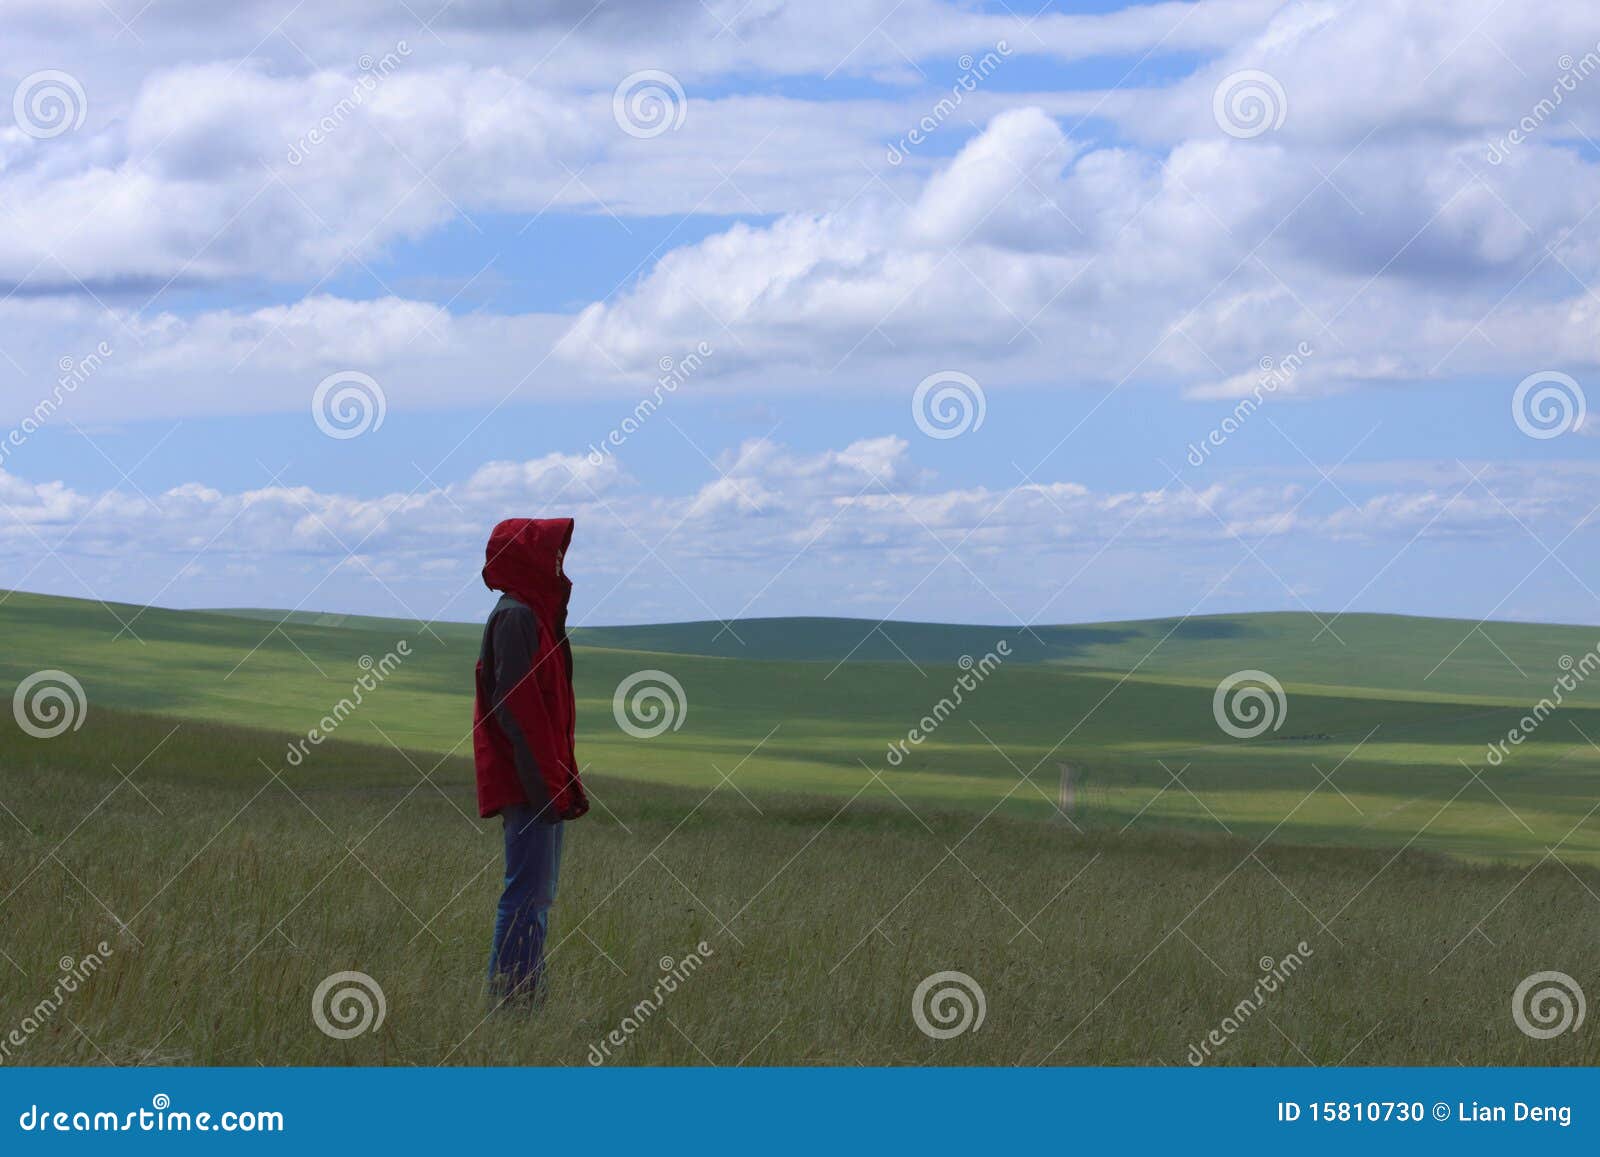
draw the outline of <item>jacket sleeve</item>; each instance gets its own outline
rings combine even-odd
[[[545,822],[552,822],[559,817],[549,814],[551,795],[536,749],[544,746],[551,726],[538,689],[538,673],[533,669],[538,649],[538,624],[534,616],[524,608],[514,607],[497,614],[490,630],[493,656],[493,708],[496,720],[513,746],[517,776],[528,802]]]

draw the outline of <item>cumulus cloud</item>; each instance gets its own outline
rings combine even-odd
[[[983,485],[951,487],[913,464],[906,441],[886,435],[808,454],[767,439],[753,439],[718,456],[715,478],[677,494],[648,493],[614,459],[554,454],[531,460],[487,462],[459,481],[366,498],[282,484],[230,493],[195,482],[150,495],[86,491],[0,472],[1,539],[7,561],[0,586],[59,563],[90,594],[118,582],[120,595],[176,604],[206,602],[217,581],[246,573],[270,575],[276,599],[322,607],[346,579],[373,605],[426,617],[468,615],[478,592],[473,565],[489,527],[508,511],[564,510],[577,518],[582,532],[573,558],[595,616],[615,621],[639,600],[664,600],[681,617],[751,613],[774,580],[775,561],[801,587],[824,583],[841,604],[888,612],[942,567],[982,580],[990,619],[1045,614],[1107,551],[1137,559],[1141,570],[1176,548],[1197,551],[1340,541],[1374,545],[1386,557],[1416,539],[1491,542],[1537,532],[1557,541],[1585,520],[1599,467],[1574,463],[1561,472],[1480,464],[1404,463],[1343,478],[1337,494],[1309,479],[1243,475],[1201,480],[1176,477],[1156,490],[1106,490],[1072,480],[1024,483],[1006,491]],[[127,542],[142,544],[137,591],[128,590]],[[1096,568],[1089,582],[1104,583],[1106,568]]]
[[[789,212],[853,196],[880,141],[914,115],[898,94],[919,77],[906,60],[948,57],[1011,37],[1018,51],[1068,59],[1105,52],[1215,47],[1263,14],[1266,4],[1234,0],[1162,5],[1099,16],[991,16],[924,0],[912,3],[809,5],[758,3],[721,14],[703,4],[448,5],[427,26],[403,7],[375,3],[281,9],[268,3],[232,6],[225,20],[207,6],[18,5],[9,11],[4,75],[22,78],[61,64],[62,43],[93,44],[106,26],[142,49],[136,54],[75,47],[72,73],[83,91],[83,129],[38,141],[15,125],[0,127],[0,199],[14,227],[0,232],[0,284],[38,292],[162,287],[172,282],[245,278],[312,279],[464,216],[500,211],[531,216],[556,209],[623,214]],[[642,142],[618,130],[611,92],[632,71],[669,68],[691,91],[693,114],[678,132]],[[752,92],[707,92],[750,70],[769,75],[881,75],[888,89],[876,99],[813,101]]]
[[[1600,370],[1594,275],[1600,267],[1600,45],[1581,4],[1549,5],[1535,19],[1491,0],[1442,7],[1396,0],[1195,0],[1086,15],[1011,13],[927,0],[828,3],[520,5],[458,0],[426,27],[403,5],[161,5],[23,0],[8,10],[7,77],[64,67],[87,94],[82,126],[52,137],[0,126],[0,426],[47,416],[64,374],[104,348],[73,401],[81,422],[304,412],[319,381],[340,370],[371,375],[393,412],[472,411],[600,397],[637,400],[667,358],[714,346],[695,374],[696,393],[754,399],[781,392],[905,395],[934,369],[973,374],[993,400],[1011,390],[1142,390],[1232,403],[1272,386],[1305,399],[1360,390],[1382,400],[1423,382],[1511,386],[1536,370]],[[404,492],[388,478],[360,494],[282,484],[247,492],[202,478],[153,497],[0,473],[20,582],[43,567],[114,568],[132,526],[149,545],[137,585],[171,565],[175,591],[282,558],[311,577],[332,558],[342,575],[449,584],[496,513],[521,504],[577,504],[634,607],[739,605],[791,557],[839,562],[853,550],[915,569],[1031,552],[1042,575],[1086,552],[1214,544],[1242,536],[1275,542],[1457,540],[1573,518],[1587,472],[1567,462],[1541,476],[1502,462],[1461,490],[1453,466],[1353,488],[1350,504],[1313,479],[1226,475],[1201,486],[1111,486],[1093,477],[948,486],[919,468],[902,440],[850,427],[829,451],[801,455],[763,438],[728,447],[704,483],[642,488],[615,463],[556,456],[487,464],[461,481]],[[458,301],[460,277],[430,293],[425,276],[391,287],[373,269],[462,231],[486,246],[577,213],[636,227],[638,265],[612,287],[538,309]],[[668,69],[687,94],[682,126],[642,140],[614,120],[613,88],[638,69]],[[1005,41],[1004,63],[950,104],[949,66]],[[1261,125],[1232,123],[1225,93],[1246,77],[1255,87]],[[938,129],[891,160],[885,151],[934,110]],[[881,601],[883,576],[856,572],[849,597]]]
[[[31,407],[44,366],[113,330],[125,340],[115,369],[149,414],[297,408],[283,373],[358,367],[426,406],[430,362],[464,365],[483,391],[432,397],[436,404],[539,397],[542,370],[591,390],[636,380],[659,358],[716,333],[720,355],[706,377],[739,391],[902,382],[907,349],[1001,383],[1177,383],[1199,397],[1247,391],[1253,366],[1308,341],[1319,350],[1291,387],[1302,394],[1489,372],[1517,378],[1549,360],[1598,365],[1587,285],[1600,259],[1600,166],[1567,144],[1600,129],[1600,83],[1553,83],[1595,47],[1577,12],[1559,7],[1536,23],[1484,0],[1448,17],[1423,5],[1316,2],[1162,4],[1094,17],[999,18],[921,4],[876,13],[913,59],[1006,37],[1014,55],[1224,49],[1173,85],[1128,84],[1098,95],[976,90],[950,131],[960,150],[889,166],[879,144],[913,122],[926,97],[895,92],[823,101],[733,90],[694,95],[683,130],[642,141],[618,130],[611,113],[612,65],[596,45],[639,47],[604,10],[592,22],[562,11],[513,29],[493,7],[454,13],[442,42],[369,10],[316,14],[307,36],[342,47],[364,37],[368,69],[335,68],[268,35],[275,52],[226,62],[174,58],[147,70],[113,116],[49,141],[6,130],[0,200],[14,227],[0,232],[0,312],[20,330],[0,374],[13,413]],[[540,215],[555,208],[618,215],[736,213],[753,219],[648,256],[640,275],[575,314],[464,314],[448,301],[337,298],[321,287],[329,274],[481,214]],[[769,72],[817,70],[812,50],[785,46],[798,12],[778,3],[748,7],[715,51],[676,35],[685,75],[726,76],[734,57],[758,55]],[[1265,70],[1282,88],[1283,124],[1248,140],[1229,135],[1216,121],[1215,88],[1243,69]],[[300,283],[304,296],[282,307],[168,312],[167,287],[260,279]],[[1563,101],[1530,138],[1490,164],[1485,146],[1551,90]],[[846,20],[863,68],[888,67],[867,6]],[[515,66],[565,32],[559,57],[584,75]],[[20,26],[39,32],[88,15],[26,8]],[[220,396],[185,378],[224,365],[238,385]],[[181,28],[146,17],[153,46],[186,44]],[[39,295],[60,292],[79,305],[35,307]],[[495,59],[480,56],[486,36],[504,41]],[[684,21],[712,20],[710,11],[686,5]],[[524,382],[504,366],[538,367]]]

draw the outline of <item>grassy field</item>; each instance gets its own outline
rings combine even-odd
[[[1292,843],[1421,848],[1486,859],[1534,861],[1559,840],[1563,859],[1600,864],[1600,823],[1579,824],[1596,800],[1600,750],[1600,677],[1584,685],[1498,767],[1486,766],[1486,751],[1551,691],[1562,655],[1581,656],[1593,645],[1591,629],[1496,623],[1480,635],[1456,621],[1372,617],[1341,619],[1336,640],[1307,615],[1267,615],[1049,629],[1045,637],[1100,638],[1070,662],[1000,628],[886,627],[911,658],[838,661],[873,625],[845,620],[768,620],[734,626],[757,658],[704,655],[714,631],[697,624],[582,631],[577,650],[580,750],[588,774],[708,790],[736,765],[739,790],[851,797],[878,772],[910,805],[1050,818],[1063,761],[1083,769],[1082,824],[1115,829],[1132,822]],[[405,639],[412,653],[336,732],[338,739],[430,753],[434,761],[466,750],[477,626],[318,616],[273,619],[163,611],[13,594],[0,605],[0,686],[47,667],[74,672],[91,704],[263,728],[284,737],[271,766],[284,767],[289,746],[351,692],[362,655],[378,660]],[[1286,688],[1288,709],[1280,728],[1248,741],[1225,735],[1213,716],[1213,692],[1222,677],[1252,667],[1272,673]],[[613,713],[613,692],[640,669],[664,669],[682,685],[688,708],[679,728],[645,741],[623,732]],[[1016,652],[969,694],[958,711],[895,766],[888,750],[949,694],[962,670],[953,656],[989,654],[1004,637]],[[804,659],[825,638],[839,641],[833,661]],[[627,650],[643,641],[666,650]]]
[[[4,687],[46,667],[72,672],[88,698],[83,727],[43,740],[0,718],[0,1034],[25,1026],[0,1063],[589,1063],[614,1031],[608,1063],[1185,1064],[1216,1029],[1205,1063],[1596,1063],[1593,1031],[1533,1040],[1512,1022],[1511,993],[1531,973],[1559,969],[1596,990],[1591,933],[1600,910],[1600,820],[1594,819],[1600,688],[1581,687],[1497,768],[1483,756],[1592,642],[1592,629],[1352,617],[1322,636],[1309,616],[1275,615],[1040,630],[1045,643],[993,629],[792,620],[734,624],[751,657],[734,657],[705,625],[584,631],[577,651],[580,750],[597,808],[572,828],[553,928],[553,989],[538,1016],[489,1015],[480,989],[499,868],[499,824],[476,819],[465,747],[477,627],[329,617],[145,610],[15,594],[0,601]],[[1216,681],[1245,667],[1271,671],[1287,688],[1283,728],[1246,741],[1224,735],[1211,712]],[[647,740],[626,734],[612,714],[617,683],[645,667],[669,671],[685,689],[683,726]],[[312,1023],[312,995],[325,976],[366,972],[384,991],[384,1024],[351,1040],[331,1039]],[[983,1025],[946,1041],[924,1035],[911,1014],[918,982],[949,969],[967,974],[985,993]],[[1004,636],[1016,651],[899,767],[885,754],[953,685],[960,655],[982,656]],[[411,652],[326,742],[291,762],[286,751],[403,639]],[[66,957],[79,962],[106,943],[103,969],[40,1017]],[[1053,818],[1058,761],[1087,771],[1072,823]],[[1237,1008],[1292,953],[1298,969],[1242,1019]],[[693,953],[699,968],[642,1018],[636,1008]]]
[[[7,1063],[580,1064],[651,995],[664,966],[699,951],[701,966],[613,1049],[611,1064],[1186,1064],[1191,1050],[1250,996],[1263,967],[1307,948],[1297,971],[1205,1063],[1596,1063],[1593,1032],[1533,1041],[1512,1024],[1508,1001],[1517,981],[1537,970],[1590,967],[1599,873],[1586,869],[1466,866],[1429,853],[1299,848],[1166,831],[1088,832],[1009,816],[907,810],[881,785],[849,802],[795,795],[751,796],[595,779],[610,808],[574,825],[552,930],[552,993],[538,1016],[487,1014],[480,986],[499,865],[496,829],[472,817],[469,765],[453,757],[426,780],[403,758],[367,746],[330,744],[319,763],[275,777],[265,767],[278,743],[271,734],[100,710],[81,731],[30,747],[9,736],[1,747],[11,810],[0,866],[11,892],[0,912],[6,1017],[16,1024],[48,989],[61,955],[79,958],[107,939],[107,963]],[[383,1025],[349,1041],[329,1038],[312,1024],[311,997],[322,978],[343,969],[366,972],[385,993]],[[913,991],[925,976],[950,969],[968,973],[986,995],[983,1026],[949,1040],[929,1039],[911,1019]]]

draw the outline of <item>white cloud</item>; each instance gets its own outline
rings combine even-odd
[[[1577,10],[1559,5],[1537,23],[1477,0],[1467,16],[1403,3],[1165,4],[1091,17],[1045,16],[1031,23],[932,5],[843,6],[827,32],[853,73],[1004,38],[1018,56],[1227,48],[1180,82],[1088,94],[975,92],[970,109],[988,122],[954,157],[917,156],[896,170],[880,152],[926,105],[926,91],[826,101],[728,90],[728,70],[756,59],[772,75],[819,70],[821,22],[781,3],[751,6],[709,44],[690,31],[716,18],[696,4],[661,22],[686,78],[723,78],[715,95],[695,95],[682,131],[638,141],[611,122],[612,75],[646,49],[609,13],[555,10],[548,22],[510,29],[491,7],[452,11],[443,44],[376,6],[305,14],[245,62],[193,61],[194,30],[151,12],[137,20],[153,62],[133,86],[90,97],[98,113],[84,130],[42,142],[9,133],[0,174],[0,278],[79,294],[73,302],[14,295],[0,304],[13,368],[0,362],[0,400],[13,415],[31,409],[57,358],[107,337],[120,347],[104,417],[294,410],[321,374],[349,366],[377,376],[403,406],[464,405],[543,397],[546,384],[626,395],[662,354],[715,335],[719,351],[705,389],[902,388],[936,366],[956,365],[989,385],[1175,382],[1199,397],[1245,390],[1257,362],[1309,340],[1320,352],[1292,387],[1302,394],[1469,373],[1519,377],[1548,362],[1600,366],[1585,283],[1600,267],[1597,165],[1564,144],[1600,127],[1600,80],[1580,81],[1542,131],[1493,166],[1482,157],[1487,140],[1549,91],[1561,52],[1581,56],[1593,38]],[[345,302],[315,284],[327,274],[428,234],[460,213],[535,215],[555,207],[626,215],[698,212],[779,214],[660,252],[638,280],[573,317],[463,313],[399,295]],[[1227,136],[1213,120],[1213,87],[1241,67],[1280,75],[1289,104],[1283,127],[1248,141]],[[297,281],[309,291],[290,305],[164,314],[163,285]],[[395,65],[293,165],[285,152],[352,95],[353,58],[388,52]],[[24,7],[15,55],[93,12]],[[1121,143],[1061,112],[1070,104],[1116,122]],[[113,302],[109,314],[82,299],[83,285]],[[446,365],[460,386],[437,389]]]
[[[580,523],[572,560],[597,618],[625,619],[632,600],[664,595],[680,617],[746,611],[777,577],[887,611],[942,567],[984,579],[991,619],[1046,612],[1069,618],[1077,596],[1058,602],[1080,572],[1099,587],[1133,556],[1142,572],[1175,550],[1243,557],[1244,545],[1371,543],[1382,557],[1397,556],[1411,540],[1501,543],[1535,532],[1558,541],[1589,513],[1600,467],[1564,462],[1562,470],[1492,466],[1442,463],[1398,463],[1340,475],[1341,495],[1304,477],[1288,481],[1239,473],[1198,483],[1182,478],[1159,490],[1103,490],[1072,480],[1029,482],[1009,491],[976,484],[951,488],[913,464],[908,443],[891,435],[806,454],[762,438],[723,453],[720,477],[676,495],[649,494],[613,460],[551,454],[528,462],[487,462],[461,481],[365,498],[281,485],[230,493],[194,482],[147,497],[120,491],[92,493],[0,472],[0,502],[10,517],[0,528],[6,561],[0,586],[61,568],[91,594],[114,581],[118,596],[176,604],[212,601],[239,574],[269,575],[273,602],[328,606],[330,584],[354,583],[368,605],[424,615],[469,615],[477,590],[474,564],[490,525],[508,513],[562,511]],[[884,575],[896,576],[886,600]]]
[[[693,388],[704,395],[909,393],[936,369],[971,373],[988,393],[1153,387],[1197,399],[1239,399],[1257,387],[1261,361],[1312,348],[1282,389],[1304,396],[1489,378],[1508,391],[1530,371],[1559,368],[1587,381],[1600,364],[1594,277],[1600,270],[1600,77],[1561,78],[1600,51],[1583,5],[1547,4],[1534,21],[1510,4],[1211,0],[1031,19],[927,0],[828,4],[548,4],[538,16],[487,0],[456,0],[426,31],[405,8],[370,0],[281,11],[281,5],[24,0],[8,9],[4,75],[65,67],[89,96],[83,128],[46,140],[0,126],[0,427],[22,421],[56,390],[59,360],[114,350],[62,407],[75,424],[304,411],[325,374],[355,369],[378,380],[392,415],[644,394],[662,357],[714,344]],[[757,438],[716,459],[726,476],[647,493],[616,466],[558,456],[488,464],[457,483],[365,498],[292,486],[243,492],[200,480],[147,499],[0,472],[17,570],[50,565],[37,535],[87,571],[125,566],[147,595],[198,553],[173,589],[197,591],[277,557],[314,583],[319,565],[355,550],[340,574],[455,577],[489,521],[519,504],[573,504],[595,536],[601,578],[668,565],[630,605],[704,599],[733,610],[796,553],[838,566],[855,551],[894,567],[939,566],[956,542],[975,570],[1008,552],[1034,558],[1021,590],[1081,550],[1225,545],[1231,531],[1278,542],[1380,542],[1426,529],[1429,539],[1519,532],[1499,500],[1446,467],[1371,481],[1350,508],[1310,480],[1230,475],[1202,491],[1115,489],[1092,477],[940,488],[899,439],[843,427],[833,450],[802,455]],[[541,310],[473,310],[424,276],[355,300],[329,285],[453,229],[510,233],[535,216],[614,215],[620,232],[647,217],[738,215],[743,222],[631,233],[642,264],[614,292]],[[669,68],[689,92],[683,128],[641,141],[613,123],[611,90],[629,71]],[[1588,472],[1564,462],[1542,474],[1500,463],[1483,477],[1519,516],[1541,525],[1575,517]],[[943,91],[949,64],[1004,39],[1012,55],[901,166],[883,156]],[[1242,140],[1215,121],[1216,86],[1241,70],[1268,71],[1285,93],[1282,126]],[[1018,91],[1043,61],[1090,60],[1093,76],[1130,74],[1113,88]],[[884,577],[857,568],[842,599],[883,599]],[[362,54],[396,59],[370,87],[358,87]],[[123,559],[131,530],[148,551]]]

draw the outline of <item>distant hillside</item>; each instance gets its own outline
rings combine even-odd
[[[783,617],[573,629],[574,645],[601,649],[758,660],[937,664],[983,655],[1004,640],[1010,649],[1009,662],[1062,664],[1143,676],[1215,681],[1216,672],[1265,667],[1281,680],[1343,688],[1385,688],[1407,697],[1467,696],[1518,702],[1547,693],[1563,656],[1577,657],[1600,644],[1600,627],[1359,614],[1338,617],[1296,611],[1029,627],[943,624],[826,617]],[[416,631],[414,622],[363,616],[292,613],[290,625],[371,632]],[[450,641],[478,639],[477,624],[439,623],[431,628]],[[281,621],[285,612],[251,609],[191,613]],[[1577,697],[1600,703],[1600,686]]]
[[[612,627],[577,627],[571,633],[576,646],[733,658],[812,661],[954,661],[964,654],[980,656],[1005,639],[1019,662],[1068,660],[1085,656],[1091,647],[1111,645],[1143,636],[1135,625],[1042,626],[1029,630],[1013,626],[958,625],[828,617],[770,617],[733,620],[725,624],[714,620]],[[362,629],[400,629],[411,625],[403,620],[295,611],[287,616],[289,624],[320,627],[358,627]],[[1195,619],[1179,628],[1183,638],[1215,637],[1237,631],[1233,623]],[[285,619],[285,612],[260,609],[222,610],[200,612],[276,622]],[[438,631],[479,631],[477,624],[435,624]]]
[[[1595,647],[1596,629],[1359,615],[1324,625],[1308,614],[1262,614],[1027,629],[826,619],[770,619],[579,630],[575,672],[580,760],[597,775],[716,791],[732,776],[739,791],[808,793],[847,801],[881,782],[905,806],[1050,817],[1063,762],[1078,769],[1084,823],[1213,829],[1280,842],[1424,848],[1483,858],[1537,858],[1559,841],[1563,856],[1600,863],[1600,828],[1590,821],[1600,772],[1600,677],[1581,683],[1500,763],[1487,767],[1486,751],[1521,727],[1569,663]],[[254,728],[284,744],[269,771],[314,730],[365,747],[358,761],[375,775],[424,774],[432,762],[469,752],[479,625],[309,614],[175,611],[15,593],[0,597],[0,694],[38,675],[64,671],[81,690],[80,710],[154,713],[183,735],[217,724]],[[1284,689],[1269,729],[1243,736],[1220,725],[1215,691],[1232,675],[1262,671]],[[55,750],[0,711],[0,772],[8,777]],[[1005,642],[1013,654],[959,691],[964,655],[982,656]],[[616,697],[625,686],[661,686],[664,720]],[[158,772],[176,756],[165,747],[140,754],[140,776]],[[206,773],[249,780],[264,769],[237,766],[220,756]],[[382,682],[359,695],[354,684],[389,655]],[[346,775],[317,749],[304,753],[306,768]]]

